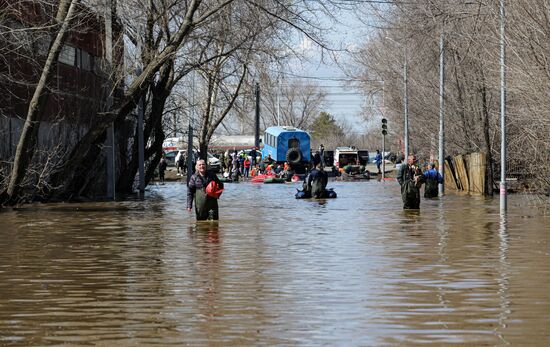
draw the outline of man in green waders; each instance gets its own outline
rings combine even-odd
[[[191,211],[193,204],[193,200],[195,200],[195,204],[196,220],[219,220],[218,203],[216,198],[207,195],[205,190],[207,186],[211,181],[215,181],[222,190],[223,188],[223,184],[213,172],[208,172],[206,169],[206,162],[201,159],[197,161],[196,168],[196,173],[192,175],[188,183],[187,202],[187,207],[188,211]]]
[[[404,209],[420,209],[420,188],[424,180],[421,169],[417,165],[417,158],[413,155],[409,155],[407,162],[408,163],[401,166],[397,175],[397,179],[401,187],[401,193],[404,206]]]

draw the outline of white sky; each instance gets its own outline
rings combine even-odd
[[[325,110],[340,121],[344,120],[356,126],[359,132],[363,132],[364,128],[361,115],[363,103],[365,99],[358,91],[347,86],[348,78],[331,56],[325,55],[325,62],[321,61],[321,51],[313,42],[304,35],[299,46],[307,55],[309,61],[302,64],[298,62],[291,64],[285,72],[285,78],[297,78],[304,75],[324,88],[327,94],[327,104]],[[350,49],[354,49],[362,44],[367,38],[363,24],[350,12],[343,12],[338,16],[340,23],[330,23],[332,30],[327,37],[331,40],[330,47],[346,47]],[[353,67],[348,62],[352,60],[345,51],[339,51],[332,54],[347,68]]]

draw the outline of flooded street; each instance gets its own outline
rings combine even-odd
[[[220,202],[220,222],[195,222],[194,214],[185,210],[186,186],[176,183],[150,187],[146,201],[37,205],[0,213],[0,345],[40,346],[61,344],[114,346],[185,345],[239,346],[254,345],[346,346],[455,344],[466,345],[548,345],[550,341],[550,220],[528,206],[524,196],[510,196],[508,218],[500,219],[498,196],[493,199],[449,194],[441,201],[422,201],[420,212],[403,211],[397,182],[328,182],[338,192],[338,199],[319,201],[293,199],[297,184],[228,184]]]

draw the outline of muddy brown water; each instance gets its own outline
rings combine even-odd
[[[498,199],[449,194],[442,200],[422,201],[420,212],[403,211],[396,182],[330,182],[340,196],[336,199],[321,201],[294,200],[295,184],[228,184],[220,202],[220,222],[195,223],[194,216],[185,210],[185,186],[177,183],[151,187],[145,200],[97,203],[36,205],[0,213],[0,345],[36,346],[55,345],[148,346],[152,345],[275,346],[468,345],[550,345],[550,218],[540,215],[523,196],[510,196],[509,211],[505,218],[500,217]]]

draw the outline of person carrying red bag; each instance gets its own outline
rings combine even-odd
[[[224,188],[223,184],[214,173],[206,170],[206,162],[202,159],[197,161],[196,168],[196,173],[191,176],[188,183],[187,200],[187,207],[188,211],[191,211],[193,204],[193,200],[195,203],[196,220],[218,220],[219,216],[218,199]]]

